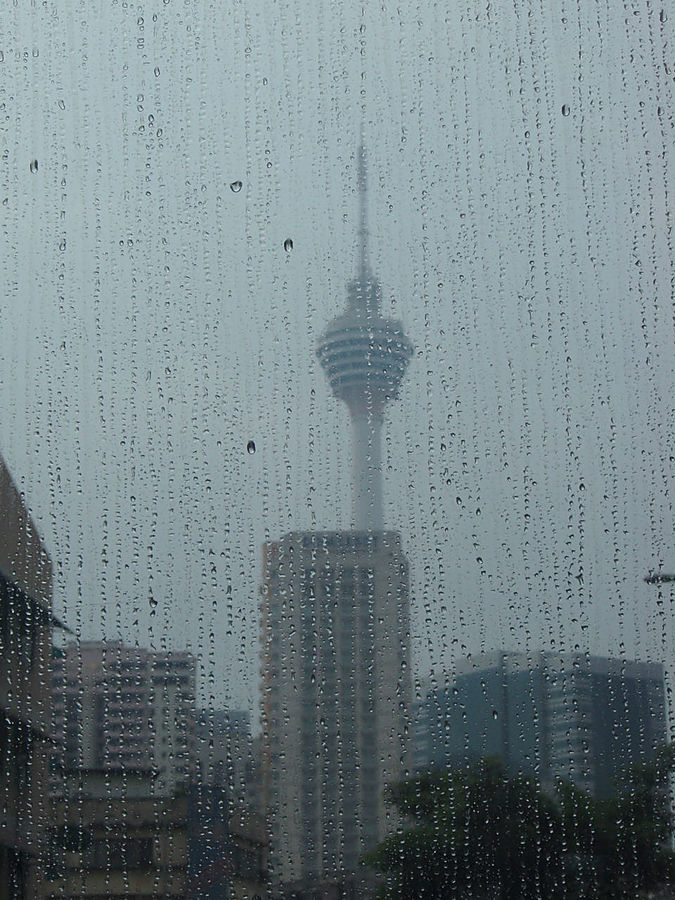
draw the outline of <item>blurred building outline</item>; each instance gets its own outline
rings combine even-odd
[[[59,778],[69,770],[85,768],[118,771],[129,769],[155,770],[157,777],[152,781],[154,793],[168,796],[186,788],[194,774],[195,760],[194,726],[196,709],[195,658],[187,651],[155,651],[114,641],[83,641],[67,643],[63,648],[54,648],[52,666],[53,726],[57,750],[51,785],[53,793],[59,794]]]
[[[463,767],[486,756],[500,757],[511,774],[533,775],[549,790],[558,778],[565,779],[599,797],[612,794],[616,777],[629,766],[650,760],[656,748],[666,743],[666,724],[664,674],[661,664],[572,653],[538,652],[532,653],[492,652],[457,661],[454,679],[430,691],[416,712],[416,769]]]
[[[51,748],[49,670],[53,628],[61,624],[52,615],[52,563],[33,521],[5,463],[0,456],[0,886],[10,900],[35,897],[41,877],[41,865],[47,850],[48,826],[47,781]]]

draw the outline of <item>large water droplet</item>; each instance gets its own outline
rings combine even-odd
[[[35,159],[30,162],[30,172],[35,175],[38,171],[38,161],[39,160]]]
[[[58,105],[60,109],[64,110],[65,108],[65,102],[63,99],[59,99],[58,101]]]
[[[235,180],[237,181],[233,181],[230,185],[230,189],[235,193],[238,193],[242,188],[242,181],[238,180]]]
[[[253,440],[249,440],[247,444],[247,452],[251,455],[255,453],[256,451],[256,446],[254,441]]]
[[[160,69],[157,65],[156,67],[155,65],[154,72],[155,77],[159,77],[160,73]]]
[[[284,242],[284,250],[288,253],[292,252],[293,246],[293,241],[291,238],[287,238]]]
[[[570,106],[567,104],[563,104],[561,110],[563,116],[566,117],[570,115]]]

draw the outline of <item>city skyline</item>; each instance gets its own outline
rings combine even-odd
[[[351,272],[358,201],[357,130],[362,111],[372,179],[368,199],[373,264],[382,283],[385,314],[400,313],[416,351],[386,429],[403,454],[383,445],[385,520],[401,532],[411,563],[415,671],[449,670],[456,655],[492,647],[574,649],[640,658],[672,658],[671,622],[661,620],[656,589],[641,580],[650,569],[674,570],[667,453],[673,373],[668,361],[670,257],[665,168],[636,165],[636,146],[662,160],[664,126],[657,109],[670,108],[672,88],[652,58],[646,17],[626,31],[612,11],[570,10],[567,24],[534,14],[526,35],[516,10],[495,10],[472,21],[460,6],[446,13],[404,4],[399,19],[378,9],[329,11],[320,30],[301,2],[296,53],[266,44],[268,27],[280,33],[284,13],[253,2],[247,13],[223,3],[211,20],[167,6],[153,23],[111,6],[95,24],[70,11],[11,10],[9,26],[28,58],[5,52],[3,68],[15,130],[1,184],[7,222],[0,241],[8,267],[0,304],[5,371],[0,398],[12,426],[1,447],[55,563],[55,613],[83,637],[185,647],[201,654],[201,703],[257,708],[256,638],[261,546],[275,534],[349,523],[350,498],[333,486],[347,484],[344,411],[331,397],[313,351],[321,327],[342,308],[344,282]],[[394,78],[385,46],[417,47]],[[110,54],[106,33],[120,33],[118,53]],[[219,17],[231,23],[227,40],[213,25]],[[598,118],[595,96],[613,113]]]

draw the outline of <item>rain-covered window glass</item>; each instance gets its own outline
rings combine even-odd
[[[369,900],[598,900],[675,897],[674,600],[673,433],[675,422],[673,195],[675,11],[659,0],[540,3],[278,0],[5,0],[0,18],[0,410],[0,899]]]

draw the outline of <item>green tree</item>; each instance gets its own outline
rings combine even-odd
[[[498,759],[486,759],[460,770],[428,773],[390,787],[387,797],[410,825],[378,846],[363,861],[385,875],[380,897],[401,900],[566,900],[634,900],[675,881],[675,859],[669,843],[673,825],[668,787],[669,777],[675,768],[675,753],[670,746],[659,753],[653,763],[634,767],[619,781],[616,797],[599,801],[570,784],[561,782],[552,796],[545,793],[534,779],[508,776]]]

